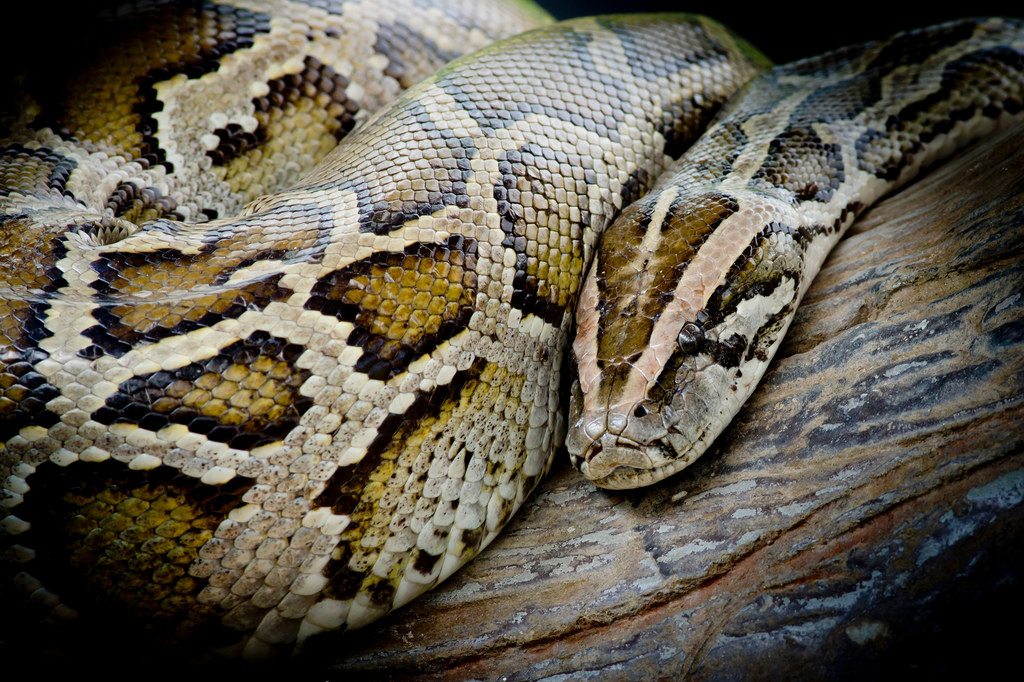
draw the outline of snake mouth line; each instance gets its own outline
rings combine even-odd
[[[647,486],[658,482],[682,469],[696,457],[689,451],[681,455],[662,442],[643,443],[627,438],[607,435],[592,442],[585,452],[579,470],[598,487],[620,490]]]

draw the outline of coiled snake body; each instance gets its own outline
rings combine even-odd
[[[690,147],[730,95],[767,64],[756,51],[715,23],[691,17],[614,17],[579,20],[516,36],[443,69],[364,124],[364,105],[376,105],[461,51],[522,30],[538,19],[534,11],[469,3],[441,10],[421,4],[226,2],[176,8],[154,5],[127,19],[138,36],[105,49],[56,96],[27,88],[0,149],[0,201],[4,260],[0,349],[5,578],[53,621],[102,610],[166,636],[263,656],[324,631],[360,627],[430,588],[478,553],[500,530],[546,472],[566,430],[559,399],[562,358],[580,297],[568,450],[583,472],[601,485],[624,488],[654,482],[691,462],[727,423],[757,382],[824,256],[861,210],[935,160],[1021,115],[1024,101],[1024,27],[1010,20],[963,21],[781,67],[752,82],[695,146]],[[602,252],[583,283],[597,237],[629,205],[603,238]]]

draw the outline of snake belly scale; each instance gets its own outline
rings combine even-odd
[[[1021,112],[1021,26],[1001,21],[969,22],[775,71],[754,84],[680,167],[608,232],[605,245],[633,240],[583,280],[599,234],[693,143],[732,93],[767,65],[754,49],[713,22],[693,17],[617,17],[577,20],[511,38],[444,68],[371,118],[364,112],[458,54],[538,22],[536,10],[484,4],[224,2],[195,3],[189,13],[149,4],[127,20],[135,36],[118,38],[149,56],[142,61],[99,55],[93,77],[135,87],[89,107],[76,100],[87,87],[69,78],[67,101],[29,94],[0,146],[0,215],[3,221],[2,372],[4,580],[53,621],[102,611],[176,641],[191,639],[256,658],[291,648],[314,634],[363,626],[442,581],[492,540],[545,474],[566,432],[559,399],[561,364],[581,289],[580,382],[613,409],[601,413],[575,389],[570,454],[602,485],[649,484],[694,459],[753,388],[821,259],[859,210],[926,164]],[[654,302],[602,289],[616,271],[660,253],[658,241],[696,216],[704,226],[682,239],[704,264],[697,295],[682,295],[686,263],[668,263]],[[668,373],[681,369],[681,384],[726,383],[724,407],[709,404],[708,394],[679,398]],[[847,106],[826,116],[849,125],[826,128],[812,117],[825,91]],[[687,428],[649,427],[666,409],[686,416]],[[644,349],[619,328],[647,316]],[[370,66],[358,66],[342,44],[356,44]],[[736,214],[764,217],[732,232]],[[695,450],[677,442],[685,431],[697,431]],[[177,45],[166,27],[192,37]],[[823,91],[806,84],[830,74]],[[698,167],[716,180],[692,181]],[[637,224],[659,229],[637,238]]]

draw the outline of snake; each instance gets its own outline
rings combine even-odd
[[[153,642],[190,644],[225,655],[262,659],[299,651],[308,640],[362,628],[440,583],[491,543],[542,479],[563,444],[581,473],[602,488],[650,486],[692,463],[729,423],[764,372],[813,276],[846,228],[874,202],[974,140],[1024,119],[1024,22],[1011,19],[970,19],[922,29],[774,68],[752,45],[711,19],[688,15],[615,15],[552,23],[534,6],[515,2],[202,0],[140,4],[93,29],[58,84],[31,72],[15,81],[16,105],[0,119],[0,442],[2,586],[11,622],[80,629],[97,617]]]

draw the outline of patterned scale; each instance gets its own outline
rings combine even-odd
[[[143,74],[139,88],[98,104],[99,112],[117,111],[128,131],[86,114],[51,107],[26,105],[2,148],[4,238],[2,384],[5,569],[36,609],[56,620],[104,613],[110,623],[144,626],[165,641],[189,637],[255,658],[286,650],[315,633],[363,626],[443,580],[493,539],[545,473],[565,431],[559,403],[560,366],[584,267],[598,232],[693,141],[727,96],[764,64],[754,51],[711,21],[648,17],[581,20],[517,38],[453,64],[360,126],[308,173],[293,158],[256,165],[273,148],[319,150],[350,127],[352,102],[373,99],[410,75],[410,55],[370,57],[391,84],[374,94],[344,57],[330,58],[326,45],[340,40],[388,47],[404,31],[439,49],[487,38],[480,30],[415,19],[415,2],[348,33],[336,28],[341,19],[362,16],[370,6],[316,7],[280,3],[261,14],[242,3],[201,7],[180,22],[158,5],[129,20],[156,34],[204,27],[176,48],[161,48],[154,74],[119,53],[99,60]],[[513,33],[534,16],[505,12],[497,23]],[[233,105],[204,108],[221,91],[237,90]],[[284,184],[228,218],[244,201]],[[112,125],[120,137],[99,134]]]

